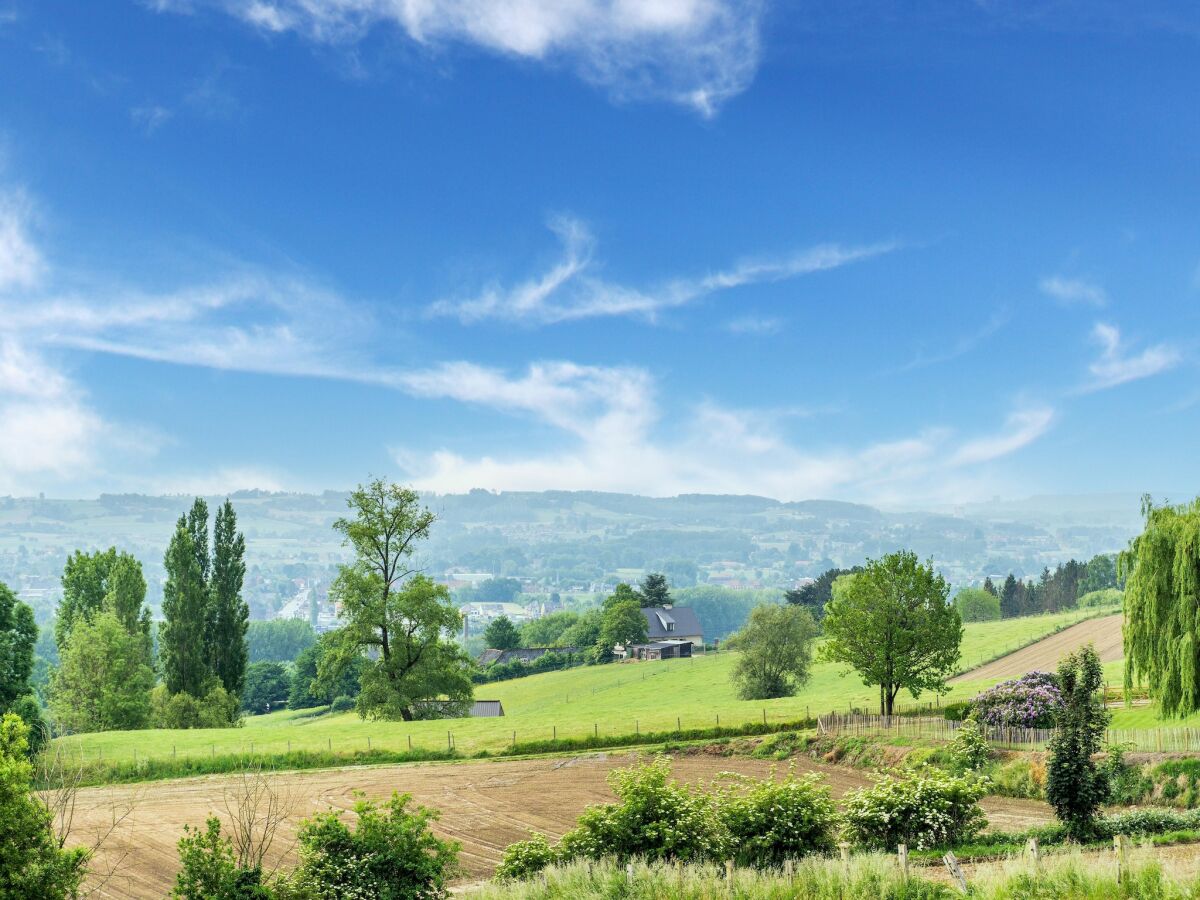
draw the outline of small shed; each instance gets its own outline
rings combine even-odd
[[[476,700],[473,704],[472,708],[469,714],[472,717],[502,717],[505,715],[501,700]]]
[[[684,658],[690,658],[692,654],[693,643],[691,641],[667,640],[634,645],[629,648],[629,657],[641,660],[654,660]]]

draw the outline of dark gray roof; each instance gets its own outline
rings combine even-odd
[[[572,647],[544,647],[540,648],[516,648],[507,650],[489,649],[484,650],[478,658],[478,664],[485,667],[494,663],[499,664],[506,664],[518,660],[528,663],[533,661],[548,653],[561,653],[565,654],[578,652],[578,648]]]
[[[641,649],[660,650],[672,647],[680,647],[684,645],[693,645],[692,641],[672,640],[665,640],[661,641],[654,641],[649,643],[632,645],[630,649],[634,650]]]
[[[504,711],[501,701],[497,700],[475,700],[469,715],[473,717],[497,717],[504,716]]]
[[[702,627],[693,610],[687,607],[653,607],[641,609],[647,620],[649,640],[673,639],[686,635],[702,635]],[[667,625],[674,622],[674,628],[669,631]]]

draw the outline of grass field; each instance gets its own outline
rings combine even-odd
[[[584,667],[480,686],[477,697],[503,701],[505,717],[403,723],[362,721],[353,713],[314,716],[289,711],[247,718],[243,728],[95,733],[59,739],[60,745],[89,759],[115,762],[135,759],[284,753],[291,751],[329,752],[346,755],[369,750],[405,751],[410,742],[416,750],[445,750],[451,737],[459,753],[502,752],[516,739],[520,743],[591,735],[608,736],[743,724],[757,721],[784,722],[855,706],[870,710],[877,707],[877,692],[838,665],[816,663],[810,682],[794,697],[768,701],[739,701],[728,677],[736,655],[724,653],[683,660]],[[1059,629],[1085,615],[1080,610],[1067,613],[966,626],[962,649],[964,662],[973,665]],[[973,682],[955,686],[941,701],[972,697],[981,685]],[[921,702],[936,700],[922,695]]]

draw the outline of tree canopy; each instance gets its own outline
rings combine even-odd
[[[911,551],[901,551],[868,561],[862,572],[837,578],[823,624],[827,640],[823,647],[824,658],[853,666],[865,684],[879,686],[881,715],[892,715],[897,694],[904,688],[916,699],[922,691],[942,689],[958,660],[963,627],[958,611],[947,602],[948,586],[930,562],[923,565]]]
[[[753,609],[745,626],[730,638],[727,646],[739,652],[731,676],[743,700],[767,699],[790,696],[809,679],[812,659],[812,644],[818,628],[807,607],[792,604],[786,605],[763,604]]]
[[[472,700],[471,661],[449,636],[462,628],[462,616],[451,600],[448,589],[415,572],[410,563],[417,542],[426,539],[436,516],[421,505],[416,491],[378,479],[353,491],[347,501],[353,516],[340,518],[333,524],[356,553],[354,563],[341,566],[329,594],[341,603],[347,624],[333,634],[333,651],[322,656],[319,678],[334,674],[363,654],[372,654],[363,671],[357,709],[364,716],[412,720],[431,706],[421,701],[440,700],[444,708],[463,707]]]
[[[87,618],[79,619],[71,631],[71,638],[61,655],[61,662],[51,681],[50,704],[57,726],[75,732],[142,729],[148,726],[151,713],[151,693],[156,679],[146,655],[146,638],[139,633],[130,634],[113,610],[104,610]]]
[[[488,624],[484,632],[484,640],[486,648],[503,650],[512,649],[521,646],[521,634],[508,617],[501,615]]]
[[[785,599],[788,603],[807,608],[816,620],[820,621],[825,615],[825,608],[832,596],[833,583],[841,576],[861,572],[863,567],[855,566],[850,568],[829,568],[813,581],[797,589],[789,590],[785,593]]]
[[[967,587],[960,590],[954,597],[954,606],[958,611],[963,622],[978,622],[999,620],[1001,616],[1001,602],[999,597],[994,593],[984,588]]]
[[[1125,616],[1124,633],[1126,697],[1134,683],[1144,679],[1164,716],[1183,716],[1200,709],[1200,529],[1200,498],[1180,506],[1156,506],[1147,498],[1143,500],[1144,530],[1120,556],[1120,570],[1125,579]]]
[[[30,681],[34,663],[34,648],[37,641],[38,633],[32,609],[26,604],[21,602],[5,583],[0,582],[0,714],[10,710],[19,698],[31,692]]]
[[[1102,665],[1093,646],[1088,644],[1060,660],[1058,676],[1066,708],[1059,714],[1056,732],[1049,743],[1050,758],[1047,768],[1046,797],[1072,838],[1080,841],[1095,837],[1095,819],[1101,805],[1108,800],[1110,792],[1106,773],[1098,769],[1093,758],[1101,749],[1110,717],[1101,690],[1103,683]]]
[[[247,635],[248,659],[250,663],[266,661],[277,662],[292,662],[306,649],[316,642],[318,635],[306,619],[275,619],[268,621],[255,621],[248,624]]]
[[[105,608],[112,609],[128,632],[150,634],[150,613],[144,604],[147,587],[140,562],[129,554],[111,547],[107,550],[88,553],[77,550],[67,559],[62,578],[63,596],[59,604],[55,624],[55,639],[60,650],[65,646],[75,622]]]
[[[640,584],[638,590],[641,600],[641,605],[645,607],[661,607],[671,603],[670,587],[665,575],[661,573],[648,573]]]

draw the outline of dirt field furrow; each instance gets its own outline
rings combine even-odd
[[[1019,650],[951,679],[949,683],[1015,678],[1035,670],[1054,671],[1062,656],[1088,643],[1093,643],[1102,662],[1110,662],[1123,658],[1122,613],[1082,622]]]
[[[587,805],[614,799],[605,779],[612,769],[629,764],[633,758],[626,754],[598,754],[584,757],[324,770],[277,775],[271,780],[277,790],[293,799],[293,812],[267,860],[268,867],[294,861],[295,828],[300,819],[331,807],[350,811],[359,795],[385,800],[393,791],[411,794],[416,802],[442,811],[435,831],[461,843],[465,882],[490,875],[506,846],[536,829],[557,840]],[[88,845],[111,824],[113,810],[131,810],[96,854],[99,869],[116,871],[101,892],[103,896],[128,898],[164,897],[171,890],[177,865],[176,845],[185,824],[201,825],[210,813],[226,818],[224,798],[237,790],[237,776],[214,777],[81,790],[72,835]],[[762,777],[772,769],[768,761],[700,755],[679,757],[674,764],[675,777],[690,783],[706,783],[729,771]],[[1049,820],[1049,810],[1044,803],[989,798],[983,805],[991,821],[1001,828],[1020,828]],[[864,772],[797,759],[797,770],[823,772],[836,797],[869,782]]]

